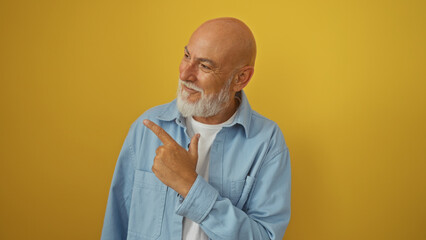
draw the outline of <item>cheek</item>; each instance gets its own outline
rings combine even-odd
[[[203,88],[205,93],[208,94],[216,94],[220,92],[221,88],[217,82],[213,79],[209,78],[208,79],[204,79],[204,80],[200,85],[201,88]]]

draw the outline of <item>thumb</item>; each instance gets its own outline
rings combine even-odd
[[[196,134],[192,137],[188,151],[190,154],[198,159],[198,146],[200,135],[198,132],[197,134]]]

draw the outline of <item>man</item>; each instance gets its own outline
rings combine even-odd
[[[146,112],[133,123],[126,138],[118,159],[112,182],[103,226],[102,239],[225,239],[282,239],[290,217],[290,168],[289,153],[282,134],[277,125],[252,110],[243,90],[253,76],[256,51],[255,40],[249,28],[242,21],[232,18],[221,18],[208,21],[200,26],[193,34],[184,50],[184,56],[180,65],[180,76],[176,101],[153,108]]]

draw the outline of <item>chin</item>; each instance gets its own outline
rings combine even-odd
[[[201,100],[199,98],[193,99],[189,97],[181,99],[187,104],[193,104],[191,105],[196,104]]]

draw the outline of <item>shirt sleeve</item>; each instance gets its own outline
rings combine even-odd
[[[256,176],[253,188],[244,207],[244,211],[234,206],[229,199],[220,196],[218,191],[201,177],[199,175],[185,198],[181,200],[175,209],[177,214],[189,218],[193,221],[198,223],[207,235],[213,240],[236,239],[282,239],[290,218],[290,203],[291,181],[290,161],[288,149],[286,148],[282,152],[273,155],[266,160]]]
[[[104,240],[112,240],[127,239],[127,234],[130,205],[130,198],[132,193],[134,173],[134,168],[135,156],[132,141],[133,131],[133,124],[123,144],[123,145],[117,161],[111,185],[104,220],[101,239]]]

